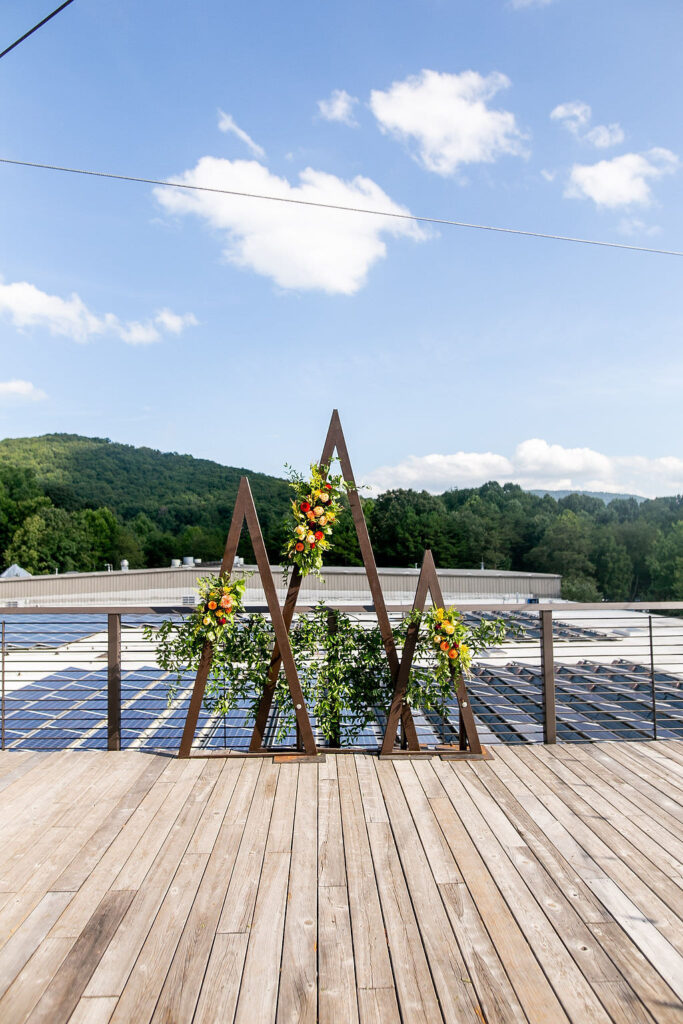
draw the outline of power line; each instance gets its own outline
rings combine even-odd
[[[480,230],[605,247],[670,256],[683,257],[683,251],[658,249],[615,242],[583,238],[439,218],[320,202],[273,195],[232,190],[98,171],[10,159],[0,157],[0,164],[28,167],[117,180],[155,185],[163,187],[211,193],[251,199],[262,200],[360,214],[407,220],[415,222]]]
[[[8,47],[0,53],[0,60],[12,50],[34,33],[53,18],[73,2],[73,0],[65,0],[57,9],[47,16]]]

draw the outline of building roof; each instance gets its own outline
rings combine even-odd
[[[15,563],[10,566],[0,574],[0,579],[22,578],[31,577],[32,574]]]

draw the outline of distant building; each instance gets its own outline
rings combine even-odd
[[[194,563],[165,568],[132,570],[117,572],[73,573],[0,580],[0,606],[34,606],[79,605],[83,607],[118,605],[157,606],[195,604],[197,578],[217,572],[218,568]],[[458,604],[483,601],[493,604],[560,600],[561,576],[552,574],[471,569],[438,569],[438,575],[446,602]],[[372,599],[364,567],[331,567],[324,568],[324,582],[311,574],[303,581],[299,604],[310,605],[322,600],[343,605],[369,604]],[[379,567],[378,572],[386,604],[411,607],[420,569]],[[246,576],[246,604],[257,605],[266,604],[257,566],[240,565],[233,568],[233,577]],[[278,598],[284,602],[287,590],[280,566],[272,566]],[[30,575],[16,567],[18,574]]]
[[[32,574],[17,564],[13,564],[0,574],[0,579],[30,578]]]

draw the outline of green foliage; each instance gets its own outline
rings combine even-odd
[[[580,602],[590,602],[594,603],[601,601],[601,595],[593,579],[587,576],[581,575],[571,575],[562,578],[561,595],[565,600]]]
[[[390,673],[378,626],[365,626],[321,603],[311,615],[297,617],[290,633],[290,641],[304,698],[309,707],[315,706],[318,725],[324,737],[335,745],[351,742],[374,717],[374,708],[385,706],[390,689]],[[214,633],[212,642],[213,656],[204,698],[205,709],[214,714],[224,714],[240,705],[246,707],[245,719],[253,722],[266,683],[275,641],[272,622],[260,613],[238,613],[230,617],[220,633]],[[189,672],[196,672],[208,634],[197,626],[197,613],[180,623],[166,619],[157,630],[147,627],[144,636],[156,645],[157,664],[170,674],[169,701],[174,699],[181,681]],[[281,670],[276,683],[274,701],[278,714],[278,740],[294,729],[295,713],[285,675]]]
[[[314,708],[318,727],[330,746],[350,745],[381,709],[386,715],[393,692],[391,676],[379,625],[356,622],[350,616],[321,602],[311,614],[298,616],[290,632],[290,642],[306,706]],[[245,722],[254,721],[266,682],[276,637],[271,623],[263,614],[236,612],[218,629],[204,617],[206,600],[214,591],[204,588],[201,607],[181,623],[166,619],[159,628],[145,627],[145,638],[156,645],[157,664],[171,675],[168,692],[169,702],[175,699],[181,680],[197,670],[207,638],[212,646],[213,656],[203,704],[208,713],[224,715],[240,706],[245,708]],[[436,650],[433,641],[437,611],[428,613],[423,622],[419,614],[406,617],[394,632],[397,647],[402,650],[409,628],[418,630],[416,654],[408,683],[407,701],[414,707],[446,713],[446,705],[477,654],[504,642],[507,630],[502,620],[484,620],[473,626],[458,620],[456,627],[462,653],[458,662],[444,663],[441,650]],[[294,729],[296,718],[286,677],[281,669],[275,685],[274,702],[278,715],[277,737],[279,742]]]
[[[117,564],[123,557],[127,558],[132,568],[140,567],[144,564],[141,548],[133,533],[122,525],[108,508],[103,508],[69,512],[45,503],[26,517],[13,533],[11,542],[3,554],[7,565],[16,562],[33,574],[51,573],[56,569],[63,571],[101,571],[107,562]]]
[[[665,600],[683,600],[683,521],[678,521],[666,534],[660,533],[654,543],[649,561],[649,566],[651,574],[653,596],[658,599]]]

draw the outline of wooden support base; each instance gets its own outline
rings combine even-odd
[[[435,752],[444,760],[472,761],[473,760],[493,760],[495,755],[485,746],[481,745],[481,752],[473,752],[470,750],[461,750],[455,745],[439,745],[435,748]]]
[[[430,759],[436,756],[437,752],[434,748],[406,749],[397,748],[385,753],[381,748],[378,755],[380,760]]]
[[[192,752],[187,759],[213,759],[262,758],[272,758],[274,763],[285,763],[289,762],[302,763],[314,762],[319,763],[326,763],[326,753],[320,751],[315,754],[309,754],[305,751],[271,749],[256,751],[244,751],[228,749],[215,749],[205,751],[197,750]]]

